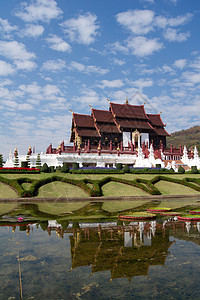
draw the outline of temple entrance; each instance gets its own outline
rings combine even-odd
[[[136,149],[140,148],[141,144],[140,137],[141,139],[141,135],[140,132],[136,129],[132,134],[132,140],[134,147],[134,149]]]

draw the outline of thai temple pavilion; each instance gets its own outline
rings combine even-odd
[[[114,149],[123,145],[123,147],[136,149],[144,144],[148,147],[151,143],[155,149],[159,149],[161,143],[165,149],[166,147],[166,136],[170,136],[165,129],[165,125],[162,120],[160,114],[147,114],[145,111],[144,105],[130,105],[127,99],[125,104],[117,104],[109,101],[109,110],[99,110],[91,108],[91,115],[86,115],[73,113],[70,143],[73,142],[77,148],[83,148],[88,145],[90,149],[99,147],[103,149],[108,147]]]

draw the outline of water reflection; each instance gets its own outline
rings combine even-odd
[[[195,288],[192,284],[188,287],[189,281],[192,274],[197,275],[199,271],[199,265],[197,261],[199,254],[199,249],[191,245],[200,245],[200,222],[184,222],[167,220],[163,221],[139,222],[124,223],[120,221],[92,223],[74,222],[66,222],[61,224],[55,220],[45,220],[38,223],[6,222],[0,228],[1,244],[0,248],[2,255],[0,260],[1,268],[1,279],[6,278],[0,297],[2,299],[8,299],[10,295],[15,299],[19,299],[20,292],[18,270],[17,258],[19,254],[16,249],[20,248],[20,259],[22,274],[23,295],[28,299],[32,297],[43,299],[92,299],[101,293],[101,299],[129,299],[133,292],[138,298],[149,299],[150,295],[156,299],[166,299],[169,295],[172,299],[185,299],[179,295],[183,290],[186,295],[186,287],[195,295]],[[177,286],[181,286],[182,290],[176,298]],[[183,275],[183,267],[187,269],[185,279]],[[15,241],[15,246],[12,250],[10,244]],[[54,298],[55,293],[59,290],[59,296]],[[184,244],[184,240],[190,242],[190,244]],[[127,285],[126,281],[130,284],[134,282],[133,286]],[[112,286],[106,284],[112,281]],[[140,286],[140,291],[137,287],[136,283]],[[155,287],[159,286],[159,290]]]

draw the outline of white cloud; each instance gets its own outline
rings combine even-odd
[[[190,35],[190,33],[189,32],[183,33],[179,33],[178,30],[177,30],[173,28],[169,28],[165,31],[164,36],[164,38],[170,42],[182,42],[187,40]]]
[[[65,33],[67,33],[71,41],[73,41],[82,44],[88,45],[94,42],[96,37],[98,33],[99,25],[98,26],[96,22],[97,20],[97,16],[88,12],[84,15],[80,15],[76,18],[72,18],[68,20],[67,20],[60,24],[62,27]]]
[[[35,62],[27,60],[22,61],[20,60],[15,60],[14,63],[16,66],[18,70],[23,70],[30,71],[34,70],[37,66],[37,64]]]
[[[66,52],[70,52],[71,50],[71,46],[61,38],[57,36],[52,34],[50,37],[46,38],[46,40],[49,44],[50,48],[57,51]]]
[[[20,110],[28,111],[33,110],[34,107],[30,104],[28,103],[21,103],[23,104],[18,104],[17,109]]]
[[[137,87],[139,90],[143,90],[143,88],[148,87],[154,86],[153,85],[153,81],[150,79],[146,79],[140,78],[142,79],[139,79],[135,81],[132,82],[133,86]]]
[[[42,66],[42,70],[48,71],[55,72],[61,71],[66,68],[66,64],[64,60],[59,59],[57,60],[51,60],[44,62]]]
[[[23,20],[23,21],[28,22],[32,22],[39,21],[48,22],[52,19],[59,18],[62,13],[61,9],[57,7],[57,2],[53,0],[32,0],[30,4],[26,2],[22,2],[21,4],[21,8],[17,11],[15,15]]]
[[[10,64],[5,62],[5,61],[0,60],[0,76],[5,76],[13,74],[15,71],[15,69]]]
[[[174,18],[167,18],[163,16],[159,16],[155,17],[154,24],[159,27],[162,28],[166,28],[167,26],[174,27],[186,24],[188,22],[192,19],[193,15],[194,14],[188,13],[186,13],[186,14],[178,16]]]
[[[148,39],[144,37],[140,36],[132,38],[131,38],[127,40],[127,45],[129,49],[133,54],[137,56],[142,57],[146,56],[151,55],[156,51],[158,51],[163,48],[163,44],[157,39],[156,38],[152,39]]]
[[[25,45],[16,41],[0,41],[0,55],[1,55],[9,59],[20,60],[24,61],[25,60],[29,60],[35,58],[35,54],[27,51]]]
[[[179,59],[174,62],[174,66],[177,68],[182,69],[185,67],[187,62],[186,59]]]
[[[5,18],[5,20],[0,18],[0,33],[4,36],[9,37],[9,34],[13,31],[17,30],[17,26],[13,25],[15,26],[10,25],[8,21]]]
[[[112,63],[116,65],[121,66],[125,64],[125,61],[121,59],[120,60],[116,58],[114,58],[113,60],[112,58]]]
[[[82,89],[81,96],[79,96],[73,99],[78,102],[79,102],[84,105],[87,104],[94,104],[99,103],[100,98],[99,97],[97,93],[96,92],[96,91],[89,89],[84,89],[83,91]]]
[[[154,18],[154,12],[150,10],[128,10],[130,11],[120,13],[116,15],[116,18],[119,23],[123,26],[128,29],[134,34],[139,35],[146,34],[152,30],[153,30],[152,22]]]
[[[72,61],[68,66],[67,68],[71,70],[75,70],[81,72],[89,74],[90,73],[96,73],[102,75],[104,75],[110,71],[107,69],[105,69],[98,67],[92,65],[86,66],[78,62],[74,61]]]
[[[188,82],[186,83],[189,83],[189,85],[194,86],[195,84],[199,84],[200,82],[200,73],[198,72],[191,72],[187,71],[189,72],[185,72],[182,74],[184,79]]]
[[[112,81],[106,80],[102,80],[102,84],[100,85],[99,86],[99,87],[104,89],[105,88],[121,88],[124,84],[122,80],[118,79],[116,80],[110,80]]]
[[[25,29],[21,30],[20,35],[20,36],[25,37],[25,36],[29,37],[33,37],[36,38],[43,34],[44,30],[44,27],[40,25],[27,24],[29,25],[26,25]]]

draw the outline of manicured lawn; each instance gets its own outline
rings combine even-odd
[[[142,196],[147,195],[149,194],[140,189],[132,186],[120,183],[114,182],[109,182],[102,187],[103,195],[108,197],[111,196]]]
[[[0,215],[4,215],[8,213],[14,209],[16,206],[17,208],[17,204],[10,204],[4,203],[0,203]]]
[[[112,201],[104,202],[102,207],[105,211],[112,212],[119,212],[121,211],[130,209],[140,207],[140,206],[145,204],[149,202],[150,204],[149,200],[143,201],[145,200],[140,200],[142,201]]]
[[[18,194],[11,188],[7,185],[2,183],[1,181],[0,184],[0,198],[17,198],[18,196]]]
[[[197,199],[187,197],[189,198],[183,199],[175,199],[165,200],[161,200],[160,204],[157,207],[157,208],[162,207],[168,207],[172,209],[176,209],[187,206],[195,206],[200,207],[200,203],[198,197]]]
[[[170,182],[164,181],[163,182],[162,180],[155,184],[155,185],[163,195],[189,195],[196,194],[200,195],[200,192],[197,191],[191,188],[184,186],[183,185]]]
[[[72,197],[70,198],[77,197],[88,197],[89,195],[80,188],[66,183],[60,182],[52,182],[47,184],[46,184],[39,189],[38,195],[37,197],[45,198],[64,197]]]
[[[55,204],[47,203],[39,203],[38,205],[38,209],[43,212],[45,213],[57,215],[63,214],[75,211],[89,204],[89,202],[77,202],[73,203],[53,203]]]

